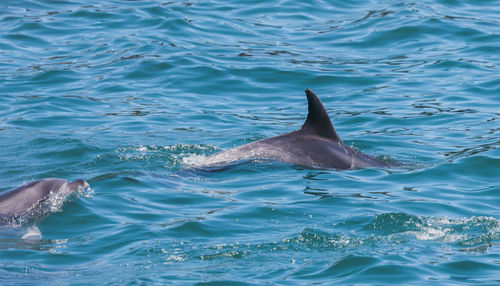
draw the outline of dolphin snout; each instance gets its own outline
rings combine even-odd
[[[70,189],[75,190],[79,187],[81,186],[84,189],[86,189],[90,187],[88,183],[84,180],[83,180],[79,179],[81,180],[76,180],[72,182],[68,183],[68,187],[69,185]]]
[[[90,187],[88,183],[84,180],[82,180],[83,182],[83,188],[86,189]]]

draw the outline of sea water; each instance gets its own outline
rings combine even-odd
[[[19,231],[9,226],[0,228],[0,285],[213,285],[454,284],[500,284],[500,127],[500,1],[487,1],[187,1],[30,1],[1,1],[0,10],[0,191],[6,190],[40,178],[87,179],[93,195],[73,198],[37,225],[39,239],[22,239],[31,229]],[[403,168],[347,170],[318,170],[276,162],[246,162],[218,170],[190,169],[218,151],[298,129],[307,117],[306,87],[315,91],[324,103],[341,138],[348,144],[379,158],[403,163]]]

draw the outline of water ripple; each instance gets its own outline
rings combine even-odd
[[[43,238],[37,242],[21,242],[14,230],[0,229],[0,284],[166,284],[312,284],[421,284],[430,281],[442,284],[497,283],[499,179],[498,112],[500,34],[497,1],[293,1],[285,0],[249,3],[241,1],[86,1],[59,2],[31,0],[20,3],[11,0],[0,4],[0,148],[0,188],[4,190],[41,177],[87,178],[96,195],[71,201],[38,225]],[[402,163],[403,168],[387,170],[373,169],[340,171],[307,169],[277,162],[248,162],[215,169],[198,169],[189,167],[219,151],[300,128],[308,113],[303,89],[311,88],[320,96],[342,140],[366,153]]]

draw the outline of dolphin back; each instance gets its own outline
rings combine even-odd
[[[318,96],[311,89],[306,89],[305,92],[307,97],[308,107],[308,115],[306,120],[300,129],[295,131],[249,143],[232,149],[223,151],[210,157],[206,165],[225,164],[241,160],[265,159],[277,160],[284,162],[313,168],[326,169],[351,169],[369,167],[392,167],[392,164],[380,160],[376,158],[363,153],[354,147],[345,145],[335,130],[327,111]]]

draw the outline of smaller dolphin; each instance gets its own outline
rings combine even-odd
[[[327,169],[351,169],[369,167],[390,167],[394,165],[365,154],[353,147],[344,144],[334,128],[327,112],[322,103],[315,93],[311,89],[306,89],[305,92],[307,96],[308,104],[308,115],[306,120],[301,129],[281,135],[257,141],[215,154],[205,162],[204,166],[217,165],[242,160],[270,159],[312,168]]]
[[[25,215],[29,215],[40,207],[51,198],[57,198],[63,200],[70,194],[77,190],[79,187],[85,189],[89,187],[88,183],[83,180],[77,180],[72,182],[68,182],[64,179],[52,178],[48,178],[31,182],[27,184],[17,188],[9,190],[0,194],[0,225],[10,223],[14,220]]]

